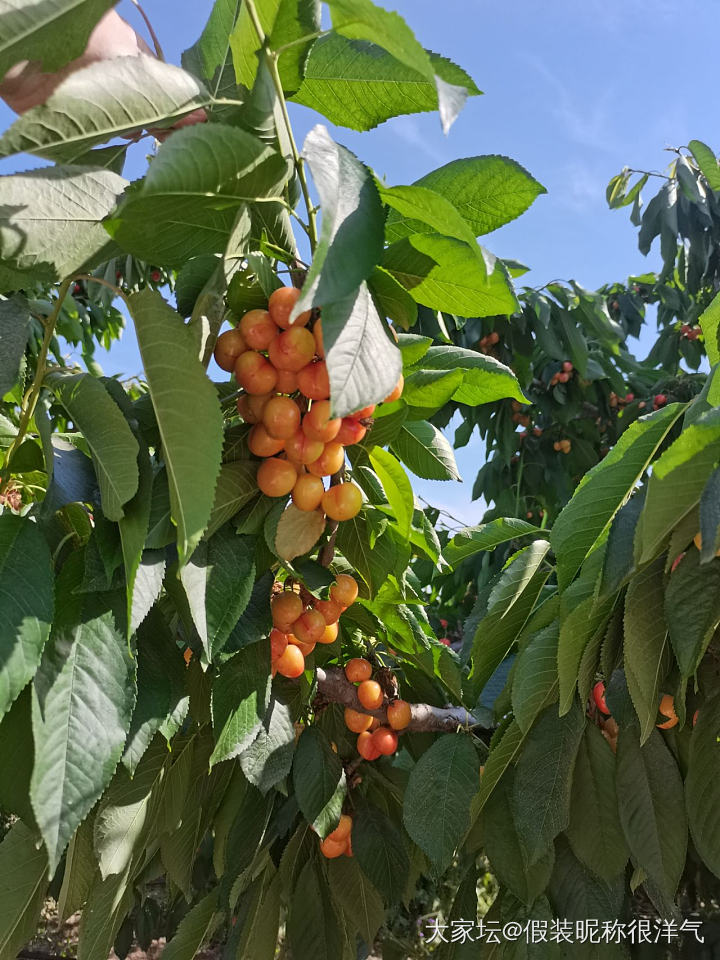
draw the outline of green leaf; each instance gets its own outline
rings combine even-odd
[[[400,352],[390,339],[386,325],[378,313],[367,285],[363,282],[358,290],[341,300],[323,308],[322,323],[326,361],[330,380],[332,415],[342,417],[373,403],[380,403],[395,387],[402,371],[402,361]]]
[[[720,170],[717,159],[712,149],[699,140],[694,139],[689,141],[688,147],[706,180],[713,191],[720,191]],[[711,364],[718,361],[711,360]]]
[[[710,871],[717,875],[720,865],[720,824],[717,815],[720,787],[720,780],[717,776],[718,737],[720,733],[720,700],[717,696],[704,703],[698,714],[698,718],[690,739],[688,770],[685,783],[686,803],[690,831],[696,850]]]
[[[314,725],[305,728],[298,741],[293,764],[293,780],[297,802],[304,817],[323,838],[337,826],[346,792],[345,774],[341,760],[333,750],[326,734]]]
[[[317,124],[307,136],[303,148],[303,155],[309,166],[320,200],[322,212],[321,231],[310,269],[303,285],[303,292],[293,311],[294,317],[314,306],[323,307],[349,297],[370,274],[382,256],[384,232],[384,213],[378,190],[370,172],[351,152],[331,139],[325,127]],[[323,336],[327,335],[323,318]]]
[[[548,541],[538,540],[521,550],[512,558],[499,577],[490,596],[487,612],[475,629],[471,654],[473,665],[471,676],[479,693],[495,670],[507,655],[531,613],[543,587],[551,572],[549,564],[544,563],[549,547]]]
[[[528,865],[526,854],[520,843],[512,814],[512,801],[514,781],[514,773],[511,768],[502,778],[485,806],[483,821],[486,852],[499,883],[525,904],[530,905],[547,886],[554,863],[554,849],[550,847],[547,854],[532,866]]]
[[[166,744],[160,739],[145,755],[137,768],[132,779],[124,767],[119,767],[95,814],[94,823],[94,848],[100,873],[103,879],[113,874],[121,874],[127,869],[134,855],[141,850],[151,829],[169,755]]]
[[[54,579],[50,550],[37,524],[28,519],[4,513],[0,516],[0,615],[0,720],[37,670],[53,618],[53,599]]]
[[[0,807],[8,814],[13,814],[21,819],[30,827],[37,829],[29,797],[29,788],[34,760],[34,746],[32,736],[31,711],[31,686],[26,686],[5,716],[0,724],[0,769],[13,770],[13,775],[0,779]]]
[[[568,613],[564,618],[561,625],[557,662],[559,685],[560,711],[562,716],[572,703],[578,683],[583,655],[593,637],[602,630],[612,609],[613,597],[597,602],[593,596],[588,596]]]
[[[51,873],[55,870],[70,838],[108,784],[122,754],[135,700],[135,667],[128,648],[122,616],[118,617],[111,597],[98,593],[72,593],[78,582],[77,571],[66,565],[58,579],[55,622],[52,635],[35,678],[33,702],[33,727],[36,755],[30,790],[32,807],[47,850]]]
[[[435,233],[455,238],[468,244],[477,256],[479,269],[485,272],[485,262],[472,230],[453,204],[440,194],[426,187],[412,186],[380,187],[380,195],[383,202],[391,208],[386,221],[385,231],[386,243],[392,243],[418,233],[430,234]]]
[[[618,511],[613,519],[608,536],[599,591],[599,596],[607,596],[616,592],[629,578],[635,572],[634,541],[637,527],[645,501],[647,487],[643,487],[630,498]]]
[[[574,577],[586,556],[599,541],[617,511],[628,498],[670,429],[684,408],[678,404],[672,404],[637,420],[624,432],[609,454],[583,477],[572,498],[555,521],[551,536],[551,542],[558,561],[558,581],[561,589],[565,588]]]
[[[431,423],[425,421],[405,422],[392,444],[392,450],[396,455],[415,475],[426,479],[447,480],[461,480],[451,445],[442,433]]]
[[[525,740],[525,735],[515,720],[512,719],[491,748],[481,780],[480,791],[474,805],[474,813],[478,815],[497,786],[504,773],[516,758]]]
[[[210,761],[211,766],[239,755],[248,747],[259,731],[269,703],[271,681],[269,644],[261,641],[243,649],[222,665],[212,687],[212,717],[215,746]]]
[[[352,842],[354,856],[363,871],[387,902],[397,902],[403,896],[409,869],[409,860],[405,842],[402,834],[388,817],[379,808],[364,804],[358,809],[353,822]]]
[[[517,311],[518,303],[510,282],[498,261],[487,277],[479,268],[476,253],[463,241],[435,234],[415,234],[393,244],[386,250],[382,264],[409,292],[416,301],[432,309],[467,317],[481,317],[495,315],[511,315]]]
[[[401,350],[404,365],[409,366],[417,364],[428,351],[434,340],[430,337],[405,333],[398,333],[398,344]]]
[[[622,915],[625,904],[625,877],[616,875],[608,881],[601,879],[583,866],[573,853],[571,846],[564,837],[559,837],[556,843],[555,866],[550,884],[550,896],[557,915],[573,923],[597,920],[602,929],[603,922],[613,923]],[[600,947],[601,953],[593,948],[588,941],[587,952],[580,952],[584,947],[579,943],[573,947],[573,957],[592,959],[599,956],[610,960],[621,960],[627,956],[622,946],[616,948],[609,942]]]
[[[402,399],[409,407],[408,418],[416,420],[429,419],[449,402],[464,380],[464,374],[462,370],[447,371],[419,369],[415,371],[404,380]]]
[[[166,724],[172,723],[173,716],[187,712],[188,700],[185,690],[186,678],[183,657],[163,617],[157,610],[153,610],[148,618],[139,628],[137,638],[137,676],[138,694],[122,761],[128,772],[132,776],[157,732],[162,731],[167,738]]]
[[[213,662],[222,651],[234,627],[248,604],[255,579],[254,539],[238,536],[230,525],[225,525],[209,539],[201,541],[181,573],[181,577],[195,625],[201,640],[208,661]]]
[[[625,598],[624,637],[623,645],[627,683],[641,727],[641,743],[645,742],[654,728],[662,687],[669,665],[668,630],[663,611],[664,599],[663,559],[659,559],[632,578]]]
[[[333,124],[363,131],[372,129],[389,118],[404,114],[435,111],[438,107],[437,82],[403,64],[380,46],[368,40],[351,40],[332,31],[314,43],[306,63],[303,83],[293,100],[321,113]],[[435,74],[448,84],[464,87],[470,96],[480,93],[469,75],[451,61],[427,51]]]
[[[16,821],[9,830],[0,844],[0,959],[13,960],[24,945],[35,936],[48,885],[47,861],[43,850],[37,848],[35,834],[21,821]]]
[[[213,4],[210,14],[201,35],[193,46],[184,51],[181,58],[183,68],[206,81],[214,97],[233,96],[237,94],[229,38],[237,21],[241,0],[217,0]]]
[[[479,762],[477,753],[466,734],[451,734],[439,737],[430,748],[424,752],[412,770],[404,796],[403,821],[408,833],[441,871],[450,863],[454,852],[468,828],[470,804],[478,789]]]
[[[143,558],[143,552],[149,529],[153,480],[153,470],[148,449],[143,442],[139,441],[139,450],[137,458],[138,478],[138,489],[133,499],[124,505],[122,517],[119,522],[119,526],[127,590],[127,616],[129,635],[134,632],[148,609],[143,594],[148,585],[147,578],[141,575],[140,589],[135,599],[135,584]],[[150,606],[159,594],[159,587],[157,593],[151,598]],[[160,561],[164,571],[164,554]],[[147,567],[142,573],[148,573]]]
[[[413,326],[417,320],[418,310],[417,305],[405,288],[393,277],[386,271],[380,267],[375,267],[368,280],[368,285],[379,313],[406,330]]]
[[[519,163],[504,156],[488,155],[455,160],[435,170],[416,181],[416,185],[428,188],[442,195],[454,205],[470,225],[475,236],[485,235],[524,213],[539,195],[548,192]]]
[[[83,53],[92,30],[103,15],[113,5],[111,0],[44,0],[40,3],[29,4],[20,0],[5,0],[0,9],[0,77],[4,77],[9,68],[25,60],[39,61],[47,73],[54,72]]]
[[[123,921],[134,903],[134,892],[127,873],[117,875],[112,875],[103,881],[95,880],[81,917],[78,942],[78,960],[99,960],[110,955],[118,932]]]
[[[178,528],[178,549],[181,565],[185,563],[199,541],[210,519],[215,485],[220,467],[223,435],[223,418],[217,394],[198,359],[192,335],[176,312],[169,307],[158,293],[146,290],[129,297],[129,306],[135,325],[140,353],[162,442],[162,453],[168,473],[172,516]],[[183,371],[182,378],[177,375],[178,369]]]
[[[343,555],[363,578],[369,587],[371,595],[375,595],[387,578],[397,567],[397,547],[389,532],[384,533],[371,543],[371,529],[365,514],[362,512],[355,517],[339,525],[336,543]]]
[[[264,873],[261,879],[253,883],[238,914],[238,923],[240,927],[237,952],[235,954],[236,960],[274,960],[279,936],[281,900],[281,884],[279,874],[270,866]]]
[[[371,41],[384,49],[404,65],[435,84],[437,92],[437,104],[443,129],[446,134],[463,106],[468,93],[465,86],[446,81],[435,73],[435,68],[427,51],[423,49],[403,19],[396,12],[386,10],[366,0],[329,0],[332,24],[335,31],[349,39]]]
[[[314,33],[320,29],[318,5],[309,0],[257,0],[255,8],[262,31],[267,38],[269,47],[274,50]],[[229,37],[237,82],[250,89],[255,85],[258,70],[258,60],[262,44],[246,6],[242,4],[235,27]],[[301,83],[304,61],[312,41],[304,44],[297,44],[281,54],[278,63],[283,90],[287,93],[293,93]]]
[[[667,624],[670,642],[683,678],[690,678],[697,668],[720,621],[720,561],[716,558],[706,564],[700,564],[700,554],[695,550],[690,550],[670,576],[664,596],[664,619]]]
[[[402,467],[393,455],[378,446],[372,448],[369,454],[370,461],[383,486],[390,507],[401,534],[405,538],[409,538],[414,509],[414,495],[410,481]]]
[[[366,944],[373,944],[377,935],[385,919],[385,911],[381,896],[363,872],[354,858],[341,857],[328,861],[328,880],[333,897],[347,919],[358,932]]]
[[[609,882],[623,872],[629,853],[620,822],[617,804],[615,760],[611,748],[595,725],[587,723],[578,753],[572,785],[569,823],[567,834],[574,853],[589,870]]]
[[[700,316],[699,321],[704,337],[709,363],[714,367],[720,360],[720,293],[718,293],[709,305]]]
[[[241,129],[214,123],[196,125],[175,132],[160,148],[145,178],[130,189],[117,210],[105,223],[106,229],[121,247],[136,256],[155,264],[176,266],[202,254],[224,253],[239,211],[252,202],[280,195],[289,174],[285,159],[260,140]]]
[[[31,153],[60,162],[71,163],[95,146],[145,128],[157,126],[170,127],[177,120],[208,103],[209,95],[198,81],[182,69],[149,56],[124,56],[101,60],[70,74],[44,103],[29,110],[13,123],[0,139],[0,158],[22,152]]]
[[[93,267],[115,254],[117,248],[105,232],[102,221],[116,205],[117,199],[127,185],[127,181],[110,171],[68,166],[38,169],[0,177],[0,291],[15,290],[31,283],[56,283],[88,266]]]
[[[139,444],[122,413],[101,382],[89,374],[71,374],[52,372],[46,375],[45,383],[53,392],[85,439],[93,459],[101,493],[103,512],[108,519],[118,521],[123,517],[123,506],[135,496],[139,482],[138,462]]]
[[[174,935],[163,950],[163,954],[170,960],[194,960],[204,943],[208,941],[222,918],[218,911],[218,898],[219,888],[215,888],[198,902],[194,906],[185,916],[179,925]]]
[[[97,876],[97,862],[93,846],[93,815],[91,814],[78,828],[70,843],[66,856],[62,885],[58,899],[57,909],[62,924],[72,915],[81,910],[89,896]]]
[[[465,528],[458,533],[451,539],[443,550],[443,555],[451,566],[455,566],[468,557],[478,552],[488,551],[503,543],[527,536],[539,536],[543,533],[538,527],[523,520],[512,518],[498,518],[490,522]]]
[[[704,487],[720,456],[720,416],[718,410],[713,409],[684,429],[680,435],[655,464],[650,478],[645,506],[639,522],[636,537],[636,559],[641,563],[652,559],[662,547],[667,536],[681,518],[699,502]]]
[[[556,697],[558,683],[557,656],[559,635],[556,621],[533,635],[518,656],[514,669],[514,676],[512,686],[512,702],[515,719],[524,733],[528,733],[538,713]]]
[[[0,398],[10,391],[16,382],[27,342],[30,322],[30,314],[27,302],[21,295],[17,295],[7,300],[0,300]]]
[[[240,764],[245,777],[264,794],[281,781],[289,774],[292,765],[295,748],[295,730],[290,709],[283,703],[273,697],[256,738],[250,746],[246,748],[240,756]]]
[[[253,461],[239,460],[221,466],[217,481],[214,500],[209,522],[205,534],[205,538],[211,538],[224,524],[238,513],[240,509],[252,500],[258,493],[256,478],[258,463]]]
[[[570,815],[570,794],[574,767],[585,724],[584,713],[576,700],[572,709],[563,717],[558,717],[557,710],[551,706],[544,711],[529,733],[515,769],[515,778],[513,794],[513,809],[519,838],[530,865],[538,862],[545,854],[557,835],[567,828]]]
[[[294,960],[338,960],[342,955],[342,933],[337,915],[333,907],[328,886],[315,860],[311,859],[304,866],[299,876],[295,892],[291,899],[287,923],[288,939]]]
[[[620,816],[625,837],[635,864],[644,871],[648,879],[648,891],[660,912],[666,914],[672,911],[672,903],[685,864],[687,844],[687,822],[684,803],[682,779],[674,758],[666,746],[659,732],[653,730],[647,742],[641,747],[637,725],[623,727],[619,736],[617,750],[617,792]]]

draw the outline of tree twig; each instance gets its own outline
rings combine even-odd
[[[436,732],[441,731],[452,732],[461,727],[479,727],[480,723],[469,711],[462,707],[441,708],[421,703],[411,704],[411,721],[406,730],[417,732]],[[378,718],[382,723],[387,723],[387,712],[385,707],[375,711],[366,710],[360,703],[355,686],[346,679],[343,669],[338,667],[318,668],[316,672],[319,694],[325,701],[334,702],[357,711]]]
[[[157,58],[165,63],[165,56],[162,47],[158,38],[147,15],[138,0],[130,0],[135,5],[145,23],[154,45]]]

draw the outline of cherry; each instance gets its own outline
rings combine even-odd
[[[294,372],[286,370],[277,370],[277,375],[276,392],[284,394],[290,394],[295,393],[298,389],[297,376]]]
[[[270,437],[263,423],[258,423],[253,427],[248,435],[248,447],[253,454],[260,457],[273,457],[283,449],[284,445],[284,440]]]
[[[270,295],[268,303],[268,311],[275,324],[282,329],[288,329],[290,325],[290,315],[302,292],[294,287],[282,287],[277,289]],[[298,316],[292,327],[303,327],[309,322],[311,311],[306,311]]]
[[[367,431],[366,427],[356,419],[352,417],[342,418],[342,422],[336,437],[336,441],[346,446],[354,445],[363,439]]]
[[[358,514],[362,506],[363,501],[360,489],[352,483],[341,483],[331,487],[324,493],[321,501],[324,512],[332,519],[338,521],[344,521],[352,518]]]
[[[667,402],[667,396],[661,393],[654,396],[654,403],[656,407],[660,407],[664,406]]]
[[[334,859],[345,854],[346,850],[347,842],[346,840],[338,841],[332,840],[330,836],[328,836],[321,842],[320,847],[321,852],[326,859]]]
[[[351,576],[347,574],[339,574],[336,578],[336,582],[330,586],[330,599],[345,609],[354,603],[358,596],[359,588],[356,580]]]
[[[315,643],[320,641],[324,634],[326,627],[324,619],[321,613],[314,609],[308,609],[293,624],[292,631],[298,639],[306,643]]]
[[[256,395],[242,394],[237,401],[237,408],[240,415],[246,423],[256,424],[262,420],[263,409],[273,394]]]
[[[310,409],[303,419],[302,424],[303,431],[308,438],[326,443],[333,441],[336,437],[341,425],[341,419],[331,417],[329,400],[324,399],[313,403]]]
[[[326,365],[324,360],[318,360],[308,364],[297,373],[297,379],[298,387],[302,394],[310,399],[319,401],[328,399],[330,395],[330,384]]]
[[[598,710],[604,714],[609,716],[610,714],[605,698],[605,685],[601,680],[594,685],[592,692],[593,699]]]
[[[322,479],[311,474],[306,473],[300,475],[292,491],[292,499],[294,504],[302,511],[309,512],[316,510],[320,505],[324,491]]]
[[[309,439],[301,429],[297,429],[285,442],[285,450],[289,459],[300,464],[308,465],[318,459],[323,453],[324,447],[321,441],[313,440]]]
[[[315,609],[321,613],[325,620],[326,624],[337,623],[344,608],[333,600],[322,600],[315,603]]]
[[[401,730],[406,728],[410,723],[412,716],[410,704],[406,701],[401,699],[393,700],[388,706],[387,711],[388,722],[393,730]]]
[[[276,661],[277,672],[283,676],[289,678],[297,678],[302,674],[305,668],[305,664],[304,655],[297,645],[289,643],[280,657]]]
[[[285,591],[274,595],[271,600],[271,610],[273,625],[285,633],[289,632],[293,624],[303,612],[303,603],[298,594],[290,591]]]
[[[372,735],[372,741],[379,754],[389,756],[396,752],[398,744],[398,737],[396,732],[386,727],[380,726]]]
[[[264,494],[271,497],[281,497],[289,494],[297,481],[297,471],[291,463],[277,458],[270,458],[263,461],[258,468],[257,479],[257,485]]]
[[[270,631],[271,659],[276,661],[284,652],[288,644],[288,635],[275,627]]]
[[[223,332],[217,339],[214,351],[214,357],[216,362],[220,368],[227,372],[233,372],[238,357],[248,349],[247,345],[243,337],[241,331],[237,328]]]
[[[674,707],[674,698],[670,695],[664,695],[661,700],[659,707],[659,713],[668,719],[664,722],[657,724],[658,728],[663,730],[671,728],[678,724],[679,720]]]
[[[316,641],[308,641],[308,642],[301,640],[293,634],[291,633],[288,635],[289,643],[298,647],[306,658],[314,651],[316,645]]]
[[[271,437],[286,440],[299,430],[301,418],[300,409],[295,401],[288,397],[282,396],[276,396],[267,401],[264,407],[262,418],[263,424]]]
[[[345,674],[347,679],[352,683],[361,682],[368,680],[372,677],[372,666],[369,661],[363,658],[353,658],[345,665]]]
[[[316,460],[308,464],[308,470],[315,475],[320,477],[331,476],[341,470],[344,463],[345,455],[343,445],[335,440],[325,444],[323,449]]]
[[[371,417],[375,410],[376,406],[375,404],[370,404],[372,405],[366,406],[355,412],[350,415],[350,419],[360,420],[365,419]]]
[[[328,835],[327,839],[331,839],[336,842],[345,842],[350,835],[353,824],[352,818],[348,815],[341,815],[338,826]]]
[[[325,627],[322,635],[318,641],[319,643],[328,645],[334,643],[338,636],[339,630],[339,626],[337,622],[325,625]]]
[[[569,361],[565,361],[562,365],[562,370],[567,373],[571,373],[574,369],[573,364]]]
[[[240,330],[249,348],[259,351],[267,350],[271,341],[278,335],[278,329],[267,310],[254,309],[244,314],[239,323]]]
[[[255,351],[246,351],[238,356],[235,365],[235,377],[239,384],[250,394],[258,395],[270,393],[274,390],[277,382],[277,372],[263,355]]]
[[[269,360],[276,369],[291,371],[297,373],[311,361],[315,352],[315,343],[312,333],[305,328],[293,326],[273,339],[269,346],[268,351]]]
[[[321,318],[318,318],[315,322],[312,333],[314,337],[316,350],[315,351],[317,355],[321,359],[325,357],[324,345]]]
[[[385,398],[384,402],[389,403],[399,399],[402,394],[404,386],[404,378],[402,374],[401,374],[397,384],[391,393]]]
[[[383,692],[381,686],[376,681],[370,680],[366,680],[361,682],[357,690],[358,698],[362,706],[368,710],[377,710],[382,706],[383,700]]]
[[[367,730],[359,734],[357,740],[357,751],[365,760],[372,761],[378,758],[380,754],[373,740],[373,734]]]
[[[344,712],[344,720],[347,727],[350,731],[358,734],[368,730],[372,724],[373,718],[367,714],[360,712],[348,707]]]

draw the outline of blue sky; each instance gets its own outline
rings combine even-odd
[[[603,197],[607,181],[625,165],[643,169],[661,169],[671,160],[664,147],[684,145],[694,136],[718,148],[715,116],[703,91],[715,89],[716,38],[720,21],[720,7],[705,0],[559,0],[507,0],[502,4],[473,0],[384,0],[384,5],[401,12],[423,44],[461,64],[485,94],[470,100],[446,138],[435,114],[397,118],[364,135],[332,127],[334,137],[354,151],[390,183],[407,183],[457,157],[491,153],[508,155],[523,164],[548,190],[523,217],[488,236],[483,242],[498,255],[518,259],[532,267],[525,280],[535,286],[556,279],[575,279],[589,288],[658,266],[659,254],[641,257],[626,211],[610,212]],[[198,37],[211,7],[209,0],[144,0],[144,6],[172,63]],[[478,522],[483,507],[470,501],[471,484],[484,456],[482,444],[476,440],[457,454],[465,485],[421,482],[419,492],[467,523]],[[139,360],[130,329],[122,342],[101,362],[106,372],[138,373]],[[291,108],[299,141],[317,120],[317,115],[304,108]],[[142,23],[130,0],[122,0],[117,10],[142,31]],[[125,175],[140,175],[145,148],[137,149]],[[13,117],[0,101],[0,127],[4,129]],[[15,170],[31,165],[14,161]]]

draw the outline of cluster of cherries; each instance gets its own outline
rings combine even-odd
[[[562,362],[562,369],[554,374],[549,383],[549,386],[554,386],[559,383],[566,383],[571,379],[574,369],[573,363],[569,361]]]
[[[353,823],[352,817],[347,814],[342,814],[338,826],[320,843],[320,852],[328,859],[334,859],[343,855],[353,857],[351,838]]]
[[[612,716],[605,699],[605,685],[603,681],[598,681],[594,686],[592,692],[592,698],[600,718],[600,730],[614,752],[616,752],[619,729],[618,725]],[[671,729],[680,722],[675,709],[673,695],[665,694],[661,698],[658,708],[658,713],[666,719],[656,724],[657,728],[661,730]],[[694,712],[693,727],[697,721],[698,710]]]
[[[282,589],[271,598],[271,610],[273,626],[270,635],[272,675],[278,674],[288,678],[298,678],[305,670],[305,659],[314,649],[317,643],[332,644],[338,636],[340,615],[358,599],[358,584],[352,576],[340,573],[330,588],[328,600],[317,600],[313,597],[307,604],[297,591]]]
[[[356,746],[359,754],[364,760],[373,761],[382,755],[389,756],[396,752],[398,745],[398,731],[405,729],[411,721],[411,706],[407,701],[397,698],[389,702],[386,710],[388,726],[381,724],[378,718],[349,707],[345,708],[344,715],[345,724],[351,732],[358,734]],[[385,698],[384,692],[380,684],[372,678],[373,669],[371,663],[362,657],[349,660],[345,668],[346,678],[352,683],[357,685],[357,697],[362,707],[368,711],[379,711],[383,705]]]
[[[336,521],[351,519],[361,510],[362,492],[351,482],[335,482],[326,491],[323,478],[340,473],[345,461],[345,447],[359,442],[365,435],[376,405],[369,405],[344,418],[331,417],[330,384],[324,353],[321,319],[309,311],[300,314],[291,326],[290,318],[301,292],[293,287],[282,287],[271,293],[267,310],[253,309],[244,314],[237,327],[222,334],[216,342],[215,358],[220,368],[233,373],[244,392],[237,400],[238,410],[244,421],[253,425],[248,438],[249,451],[262,459],[257,474],[257,486],[269,497],[284,497],[290,494],[296,507],[304,512],[322,509],[324,514]],[[400,397],[403,387],[403,377],[384,402],[392,402]]]

